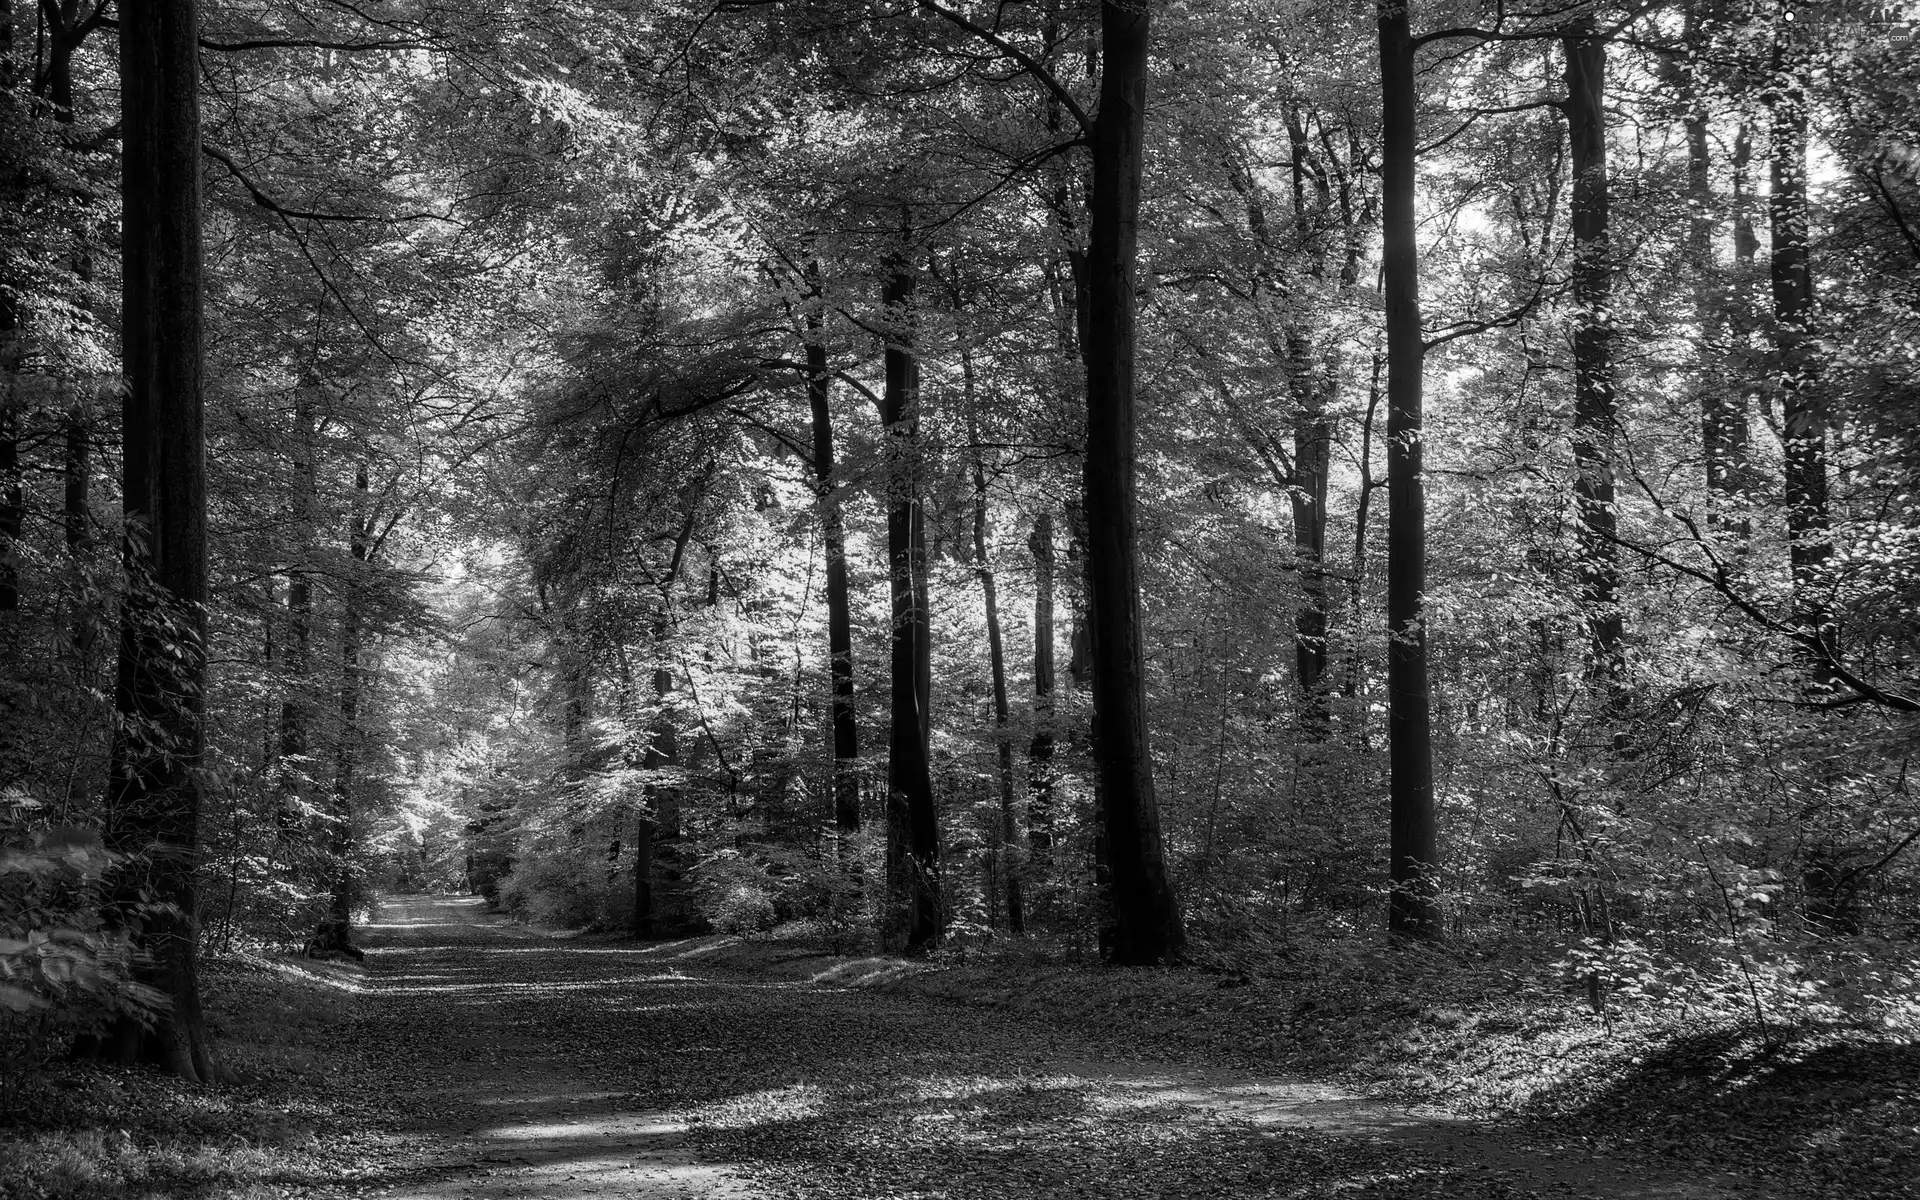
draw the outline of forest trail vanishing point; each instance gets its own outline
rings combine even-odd
[[[728,939],[596,945],[526,930],[485,913],[477,898],[390,897],[366,935],[369,987],[361,998],[360,1045],[414,1161],[395,1200],[556,1200],[581,1196],[666,1200],[738,1197],[1357,1197],[1712,1197],[1728,1193],[1715,1181],[1678,1179],[1586,1154],[1575,1131],[1557,1145],[1515,1130],[1396,1109],[1332,1087],[1189,1064],[1119,1060],[1068,1035],[944,1001],[751,974],[718,958]]]

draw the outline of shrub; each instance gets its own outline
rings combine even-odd
[[[631,872],[610,870],[605,853],[598,847],[575,845],[526,847],[514,860],[510,870],[498,883],[498,905],[510,913],[535,924],[556,928],[616,928],[626,924],[632,912]]]
[[[124,1014],[148,1021],[168,1003],[165,995],[133,979],[134,951],[125,933],[105,928],[101,914],[102,885],[108,873],[125,860],[105,850],[97,831],[44,823],[40,804],[15,791],[0,798],[0,1031],[38,1043],[56,1035],[96,1029]]]

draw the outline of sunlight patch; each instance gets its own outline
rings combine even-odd
[[[478,1135],[490,1139],[519,1142],[564,1141],[588,1138],[601,1139],[672,1136],[684,1132],[684,1125],[676,1122],[655,1120],[647,1123],[636,1123],[630,1118],[616,1116],[611,1118],[500,1126],[481,1130]]]
[[[827,1092],[818,1084],[802,1083],[735,1096],[714,1107],[701,1123],[712,1128],[739,1129],[775,1123],[804,1121],[818,1116],[825,1111]]]

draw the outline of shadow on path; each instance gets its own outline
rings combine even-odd
[[[1386,1106],[1332,1086],[1175,1064],[1114,1061],[1068,1035],[933,1001],[744,975],[707,963],[714,939],[631,945],[584,944],[523,929],[486,914],[479,899],[393,897],[363,938],[370,957],[360,1034],[420,1160],[398,1197],[425,1200],[747,1197],[1349,1197],[1372,1200],[1443,1196],[1713,1198],[1723,1189],[1569,1149],[1523,1145],[1510,1130]]]

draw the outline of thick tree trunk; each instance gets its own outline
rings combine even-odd
[[[1834,633],[1826,597],[1825,566],[1830,556],[1827,466],[1827,421],[1812,333],[1815,314],[1808,241],[1807,152],[1808,106],[1806,91],[1807,66],[1804,49],[1797,44],[1791,24],[1783,21],[1775,28],[1769,210],[1772,246],[1770,274],[1775,347],[1775,382],[1781,405],[1787,521],[1795,619],[1802,629],[1830,644]],[[1824,666],[1816,656],[1812,661],[1815,677],[1826,683]]]
[[[1034,651],[1033,664],[1034,695],[1033,704],[1034,730],[1029,748],[1028,805],[1027,813],[1029,860],[1036,869],[1052,867],[1054,842],[1055,730],[1054,598],[1053,591],[1055,559],[1051,513],[1038,514],[1028,543],[1035,560]]]
[[[975,395],[971,354],[962,351],[970,441],[975,444],[973,467],[973,544],[976,572],[982,587],[987,630],[999,779],[1000,817],[996,858],[1005,898],[1009,931],[1023,934],[1025,920],[1015,796],[1014,764],[1003,638],[998,605],[996,580],[987,554],[987,481],[978,445],[979,435],[974,411]]]
[[[1430,699],[1424,614],[1426,560],[1422,432],[1424,344],[1421,322],[1415,216],[1416,76],[1408,0],[1383,0],[1377,5],[1383,100],[1382,191],[1383,275],[1387,349],[1387,427],[1388,490],[1387,581],[1390,798],[1390,930],[1431,939],[1443,933],[1438,898],[1439,871],[1431,754]]]
[[[1622,673],[1623,623],[1619,605],[1619,573],[1613,447],[1620,431],[1613,390],[1610,302],[1613,270],[1609,227],[1610,203],[1604,120],[1605,43],[1594,34],[1591,17],[1582,17],[1563,40],[1567,94],[1564,110],[1568,122],[1572,174],[1571,219],[1574,313],[1573,322],[1574,408],[1572,438],[1575,502],[1578,524],[1577,565],[1589,642],[1589,672],[1611,690],[1619,686]]]
[[[1087,372],[1087,424],[1083,495],[1089,545],[1086,566],[1093,683],[1093,747],[1110,881],[1106,897],[1110,960],[1131,966],[1175,959],[1185,946],[1181,916],[1164,858],[1149,744],[1135,492],[1136,399],[1135,395],[1137,230],[1142,179],[1150,18],[1147,6],[1104,0],[1101,7],[1102,74],[1099,112],[1090,135],[1093,163],[1088,260],[1088,324],[1082,348]]]
[[[831,689],[831,720],[834,762],[835,824],[842,843],[860,830],[861,820],[858,770],[859,746],[851,628],[851,612],[843,514],[834,479],[834,445],[831,409],[831,380],[825,343],[822,285],[818,263],[809,263],[809,306],[805,315],[806,385],[811,417],[814,468],[825,554]]]
[[[204,445],[197,12],[194,0],[153,0],[119,12],[124,147],[122,165],[123,502],[128,589],[123,601],[116,699],[117,717],[106,805],[108,845],[145,865],[122,876],[111,919],[131,928],[149,959],[139,974],[169,997],[171,1009],[149,1030],[125,1019],[95,1048],[120,1059],[153,1061],[184,1078],[210,1082],[217,1078],[197,989],[195,891],[201,797],[198,775],[205,744],[204,709],[207,565]]]
[[[939,937],[945,924],[939,877],[937,813],[932,788],[930,754],[930,628],[925,578],[926,564],[923,515],[918,489],[919,370],[914,341],[913,309],[916,278],[904,254],[895,261],[883,292],[888,330],[882,420],[888,439],[888,541],[893,623],[891,643],[891,711],[887,838],[889,916],[884,923],[888,940],[911,951],[927,947]]]

